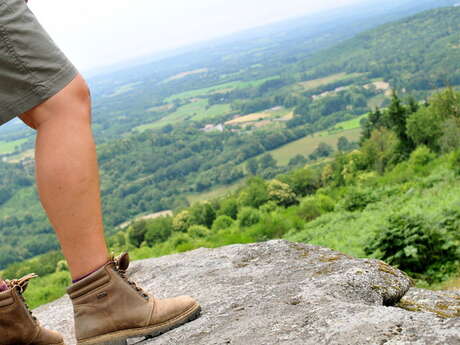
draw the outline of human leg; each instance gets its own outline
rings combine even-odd
[[[20,116],[23,121],[35,128],[37,132],[36,147],[35,151],[37,186],[41,202],[55,230],[65,256],[68,262],[72,278],[75,280],[84,276],[105,264],[108,260],[109,256],[104,237],[99,191],[99,177],[95,146],[91,130],[90,98],[88,89],[83,78],[79,75],[61,91],[45,102]]]

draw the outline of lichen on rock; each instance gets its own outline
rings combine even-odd
[[[216,249],[199,249],[190,252],[135,262],[132,278],[159,297],[186,294],[194,295],[203,305],[203,316],[197,320],[154,339],[146,340],[143,345],[170,345],[174,344],[215,345],[231,344],[236,345],[381,345],[460,345],[460,319],[446,302],[453,301],[447,297],[431,301],[444,313],[452,311],[451,318],[442,317],[426,308],[419,308],[420,312],[406,310],[398,306],[421,305],[426,298],[426,291],[412,288],[412,281],[406,274],[378,260],[356,259],[326,248],[278,240],[247,245],[234,245]],[[44,324],[65,334],[68,345],[76,344],[73,337],[71,305],[66,297],[38,309],[36,313]]]

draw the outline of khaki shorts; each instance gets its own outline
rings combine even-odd
[[[77,72],[75,68],[59,49],[44,30],[28,7],[24,0],[0,0],[0,125],[40,104],[60,91],[76,76]]]

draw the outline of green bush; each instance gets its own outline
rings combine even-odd
[[[221,202],[220,207],[220,208],[217,213],[218,216],[223,215],[227,216],[235,220],[237,219],[238,211],[238,203],[236,199],[234,198],[226,198]]]
[[[423,146],[419,146],[416,150],[412,152],[410,156],[409,163],[413,165],[414,166],[418,166],[420,167],[425,166],[435,159],[436,155],[426,146],[422,145]]]
[[[160,217],[155,219],[148,221],[146,228],[147,228],[145,236],[145,240],[147,245],[151,246],[157,243],[165,242],[171,235],[173,230],[173,222],[172,217]]]
[[[293,205],[297,203],[296,195],[288,184],[275,179],[269,182],[267,188],[268,192],[269,200],[275,202],[277,205],[287,207]]]
[[[217,217],[212,226],[212,230],[216,232],[221,230],[229,228],[233,225],[235,221],[230,217],[226,215],[222,215]]]
[[[276,238],[280,238],[290,230],[291,226],[289,222],[286,218],[279,214],[264,214],[256,225],[250,229],[250,235],[257,241],[264,241]]]
[[[146,232],[147,230],[147,224],[145,220],[140,220],[142,221],[136,221],[130,225],[128,232],[128,238],[131,244],[132,244],[137,247],[140,247],[141,243],[144,241]]]
[[[206,227],[202,225],[194,225],[190,227],[188,231],[189,236],[194,239],[200,239],[205,238],[210,235],[211,231]]]
[[[317,203],[314,197],[308,197],[303,200],[300,205],[298,209],[298,216],[304,220],[307,221],[311,221],[321,216],[322,213],[320,208]]]
[[[366,189],[352,188],[348,188],[345,196],[341,202],[341,206],[346,210],[351,212],[358,211],[365,209],[367,205],[373,203],[377,201],[377,198],[373,195],[372,191]]]
[[[249,227],[259,222],[260,218],[260,212],[256,209],[248,207],[243,207],[245,208],[242,208],[238,215],[238,219],[240,227]]]
[[[334,211],[336,205],[334,200],[330,197],[326,195],[322,194],[317,194],[315,197],[316,202],[318,206],[323,213],[326,213]]]
[[[460,176],[460,149],[451,153],[450,157],[449,158],[449,165],[450,169],[454,171],[454,173],[458,176]]]
[[[389,217],[388,222],[388,226],[380,231],[365,248],[365,252],[405,271],[409,273],[424,274],[430,272],[431,268],[452,262],[458,261],[458,248],[446,234],[445,230],[441,230],[424,217],[420,215],[402,214],[397,214]]]

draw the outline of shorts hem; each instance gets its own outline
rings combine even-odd
[[[36,85],[18,101],[8,105],[3,105],[0,110],[0,126],[5,123],[24,113],[38,105],[39,105],[55,95],[64,88],[77,76],[78,72],[72,63],[68,62],[62,69],[51,78]]]

